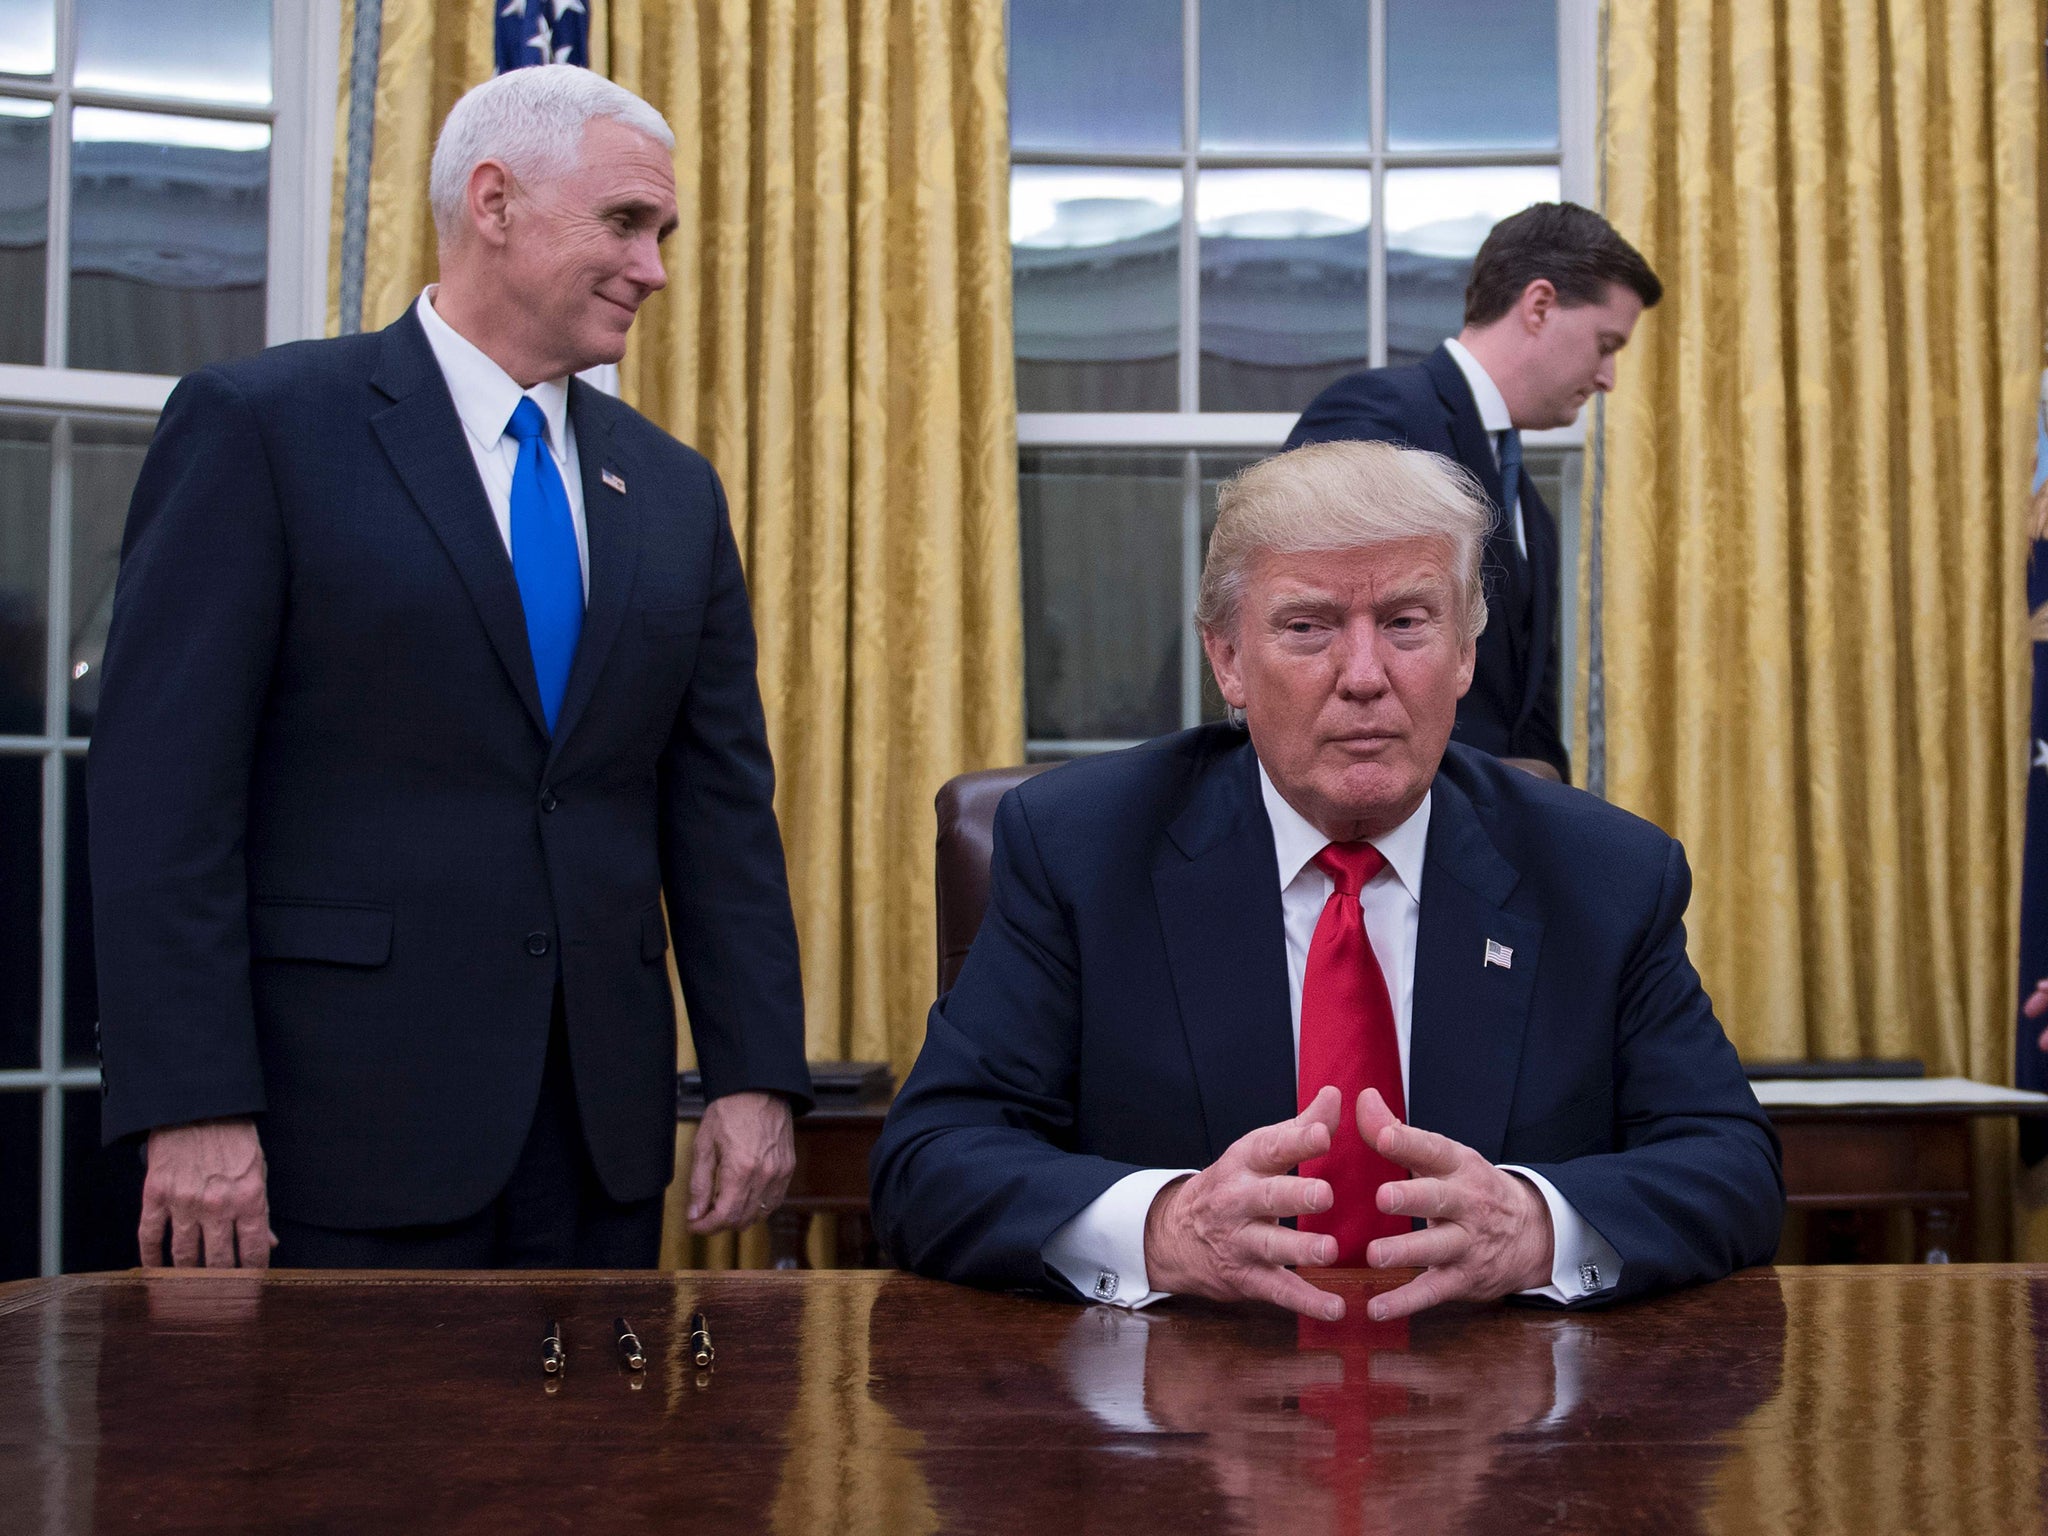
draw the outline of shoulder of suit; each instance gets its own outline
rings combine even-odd
[[[1142,820],[1172,819],[1195,781],[1243,747],[1248,739],[1242,729],[1217,722],[1170,734],[1129,748],[1071,760],[1023,782],[1013,791],[1036,831],[1052,825],[1094,835],[1096,830],[1119,834]]]
[[[678,439],[623,400],[591,387],[586,407],[609,426],[615,445],[661,473],[714,474],[707,458],[696,449]]]
[[[359,335],[284,343],[249,356],[216,362],[196,371],[181,382],[197,385],[211,382],[224,385],[253,406],[306,401],[332,390],[361,386],[374,371],[381,351],[381,333],[364,333]]]
[[[1557,784],[1507,765],[1475,749],[1452,742],[1447,748],[1440,770],[1441,776],[1466,795],[1478,816],[1512,860],[1509,843],[1546,850],[1570,862],[1568,872],[1603,867],[1578,861],[1605,860],[1628,864],[1654,860],[1659,869],[1676,839],[1654,824],[1583,789]]]

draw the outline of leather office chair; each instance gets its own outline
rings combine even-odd
[[[1053,764],[1047,763],[987,770],[958,775],[942,786],[935,798],[937,837],[935,867],[937,926],[938,993],[942,995],[952,987],[982,921],[988,900],[992,851],[993,820],[999,801],[1008,790]]]

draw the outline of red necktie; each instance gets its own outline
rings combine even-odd
[[[1393,1010],[1384,977],[1364,927],[1359,892],[1386,865],[1383,856],[1368,843],[1329,844],[1314,860],[1335,885],[1317,924],[1307,957],[1302,998],[1298,1055],[1298,1109],[1305,1110],[1323,1086],[1335,1084],[1342,1096],[1342,1111],[1330,1154],[1300,1164],[1301,1176],[1322,1178],[1332,1185],[1335,1200],[1329,1211],[1301,1215],[1299,1230],[1332,1234],[1338,1239],[1338,1267],[1364,1267],[1367,1244],[1374,1238],[1411,1231],[1409,1217],[1380,1213],[1374,1200],[1380,1183],[1408,1179],[1409,1172],[1370,1149],[1357,1132],[1356,1103],[1364,1088],[1376,1087],[1394,1116],[1405,1121],[1405,1100]]]

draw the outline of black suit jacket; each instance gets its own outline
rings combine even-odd
[[[1549,761],[1570,782],[1569,754],[1561,735],[1560,552],[1555,519],[1525,469],[1520,479],[1520,501],[1527,545],[1526,560],[1515,547],[1512,529],[1498,518],[1504,499],[1500,471],[1469,386],[1448,350],[1440,346],[1419,364],[1364,371],[1345,376],[1320,393],[1299,419],[1285,446],[1336,440],[1384,441],[1440,453],[1460,463],[1480,484],[1498,516],[1484,558],[1489,620],[1478,641],[1473,685],[1458,705],[1455,740],[1495,756],[1525,756]]]
[[[1039,1259],[1049,1236],[1121,1178],[1141,1168],[1207,1166],[1245,1133],[1298,1112],[1279,870],[1252,749],[1242,730],[1214,724],[1036,776],[1005,796],[997,813],[989,908],[955,987],[932,1008],[924,1048],[889,1116],[871,1166],[876,1233],[900,1262],[924,1274],[987,1286],[1061,1286]],[[1411,1122],[1543,1175],[1622,1257],[1621,1297],[1715,1277],[1773,1254],[1784,1209],[1777,1143],[1686,955],[1682,922],[1691,882],[1680,846],[1653,826],[1581,792],[1550,784],[1453,745],[1434,780],[1415,961],[1408,1095]],[[1507,967],[1483,963],[1489,940],[1512,951]]]
[[[670,932],[707,1089],[807,1095],[796,948],[742,574],[721,490],[711,466],[620,402],[571,382],[589,546],[589,605],[554,736],[546,732],[512,567],[427,337],[412,311],[382,333],[288,346],[188,376],[171,395],[138,482],[126,530],[88,777],[107,1139],[202,1118],[260,1113],[274,1208],[291,1219],[346,1228],[457,1220],[482,1208],[508,1178],[533,1117],[558,979],[579,1103],[595,1168],[614,1199],[656,1194],[673,1170],[675,1025],[665,961]]]

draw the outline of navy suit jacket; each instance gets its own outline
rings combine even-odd
[[[620,1201],[657,1194],[674,1168],[676,1028],[665,959],[670,932],[707,1091],[775,1090],[807,1103],[797,956],[742,574],[719,482],[705,460],[614,399],[572,380],[568,407],[579,450],[588,536],[589,606],[554,734],[546,731],[512,566],[428,339],[412,310],[382,333],[287,346],[188,376],[169,399],[130,506],[88,770],[107,1139],[209,1117],[260,1114],[274,1210],[299,1221],[354,1229],[456,1220],[480,1210],[507,1181],[533,1119],[558,979],[578,1101],[597,1174]]]
[[[1235,727],[1212,724],[1034,777],[1004,797],[996,817],[989,909],[955,987],[932,1008],[924,1048],[892,1110],[871,1163],[877,1234],[900,1263],[927,1275],[993,1287],[1059,1286],[1039,1258],[1049,1236],[1121,1178],[1143,1167],[1206,1167],[1249,1130],[1293,1117],[1297,1100],[1280,882],[1250,740]],[[1651,825],[1579,791],[1552,785],[1453,744],[1434,779],[1415,963],[1408,1097],[1411,1122],[1543,1175],[1622,1257],[1621,1297],[1716,1277],[1774,1254],[1784,1206],[1777,1143],[1686,955],[1682,923],[1691,881],[1679,844]],[[1513,951],[1508,967],[1482,964],[1489,940]]]
[[[1329,386],[1313,400],[1290,434],[1286,447],[1335,440],[1383,441],[1439,453],[1460,463],[1480,484],[1498,518],[1483,559],[1490,618],[1478,641],[1473,684],[1458,706],[1454,740],[1495,756],[1522,756],[1547,760],[1570,782],[1569,753],[1561,735],[1560,552],[1555,519],[1525,469],[1521,477],[1520,500],[1527,546],[1526,560],[1515,550],[1512,528],[1498,520],[1504,497],[1500,471],[1468,382],[1447,349],[1440,346],[1420,363],[1352,373]]]

